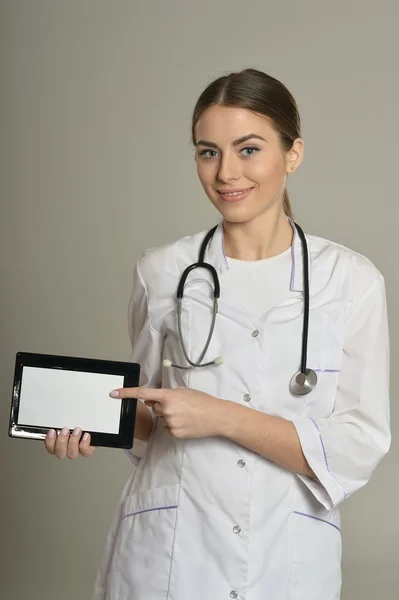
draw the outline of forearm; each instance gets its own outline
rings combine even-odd
[[[225,405],[222,411],[224,415],[221,424],[220,434],[272,461],[290,471],[310,477],[315,478],[313,471],[311,470],[303,453],[295,427],[292,422],[282,418],[269,415],[240,405],[230,401],[224,401]]]
[[[136,438],[143,441],[147,441],[152,430],[153,423],[151,413],[149,408],[141,401],[137,400],[137,406],[135,427],[134,436]]]

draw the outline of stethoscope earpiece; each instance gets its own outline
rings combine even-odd
[[[171,360],[167,359],[163,359],[163,365],[165,368],[169,368],[173,366],[173,367],[185,370],[188,370],[194,368],[193,366],[188,367],[184,367],[176,365],[173,364]],[[198,367],[209,366],[213,364],[217,365],[221,365],[225,362],[224,361],[223,357],[219,356],[211,363],[201,364],[195,365]]]

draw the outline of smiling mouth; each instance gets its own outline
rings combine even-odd
[[[254,188],[250,187],[251,188],[245,188],[237,189],[226,191],[222,191],[218,190],[217,193],[224,201],[231,202],[237,201],[246,198],[249,194]]]

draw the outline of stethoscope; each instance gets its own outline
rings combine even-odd
[[[216,317],[218,310],[218,300],[220,296],[220,284],[216,270],[211,264],[204,262],[205,251],[218,226],[214,226],[206,235],[200,249],[198,262],[187,267],[182,274],[177,291],[177,318],[179,339],[184,356],[189,365],[186,367],[178,365],[167,359],[163,360],[163,366],[186,370],[223,364],[223,359],[220,355],[212,361],[204,363],[202,361],[209,347],[215,327]],[[206,343],[197,362],[192,361],[188,355],[182,333],[181,315],[185,283],[190,272],[199,267],[207,269],[212,275],[214,286],[212,316],[211,325]],[[304,233],[300,226],[294,223],[296,229],[301,240],[303,260],[304,311],[300,370],[293,375],[290,381],[289,390],[295,396],[305,395],[309,393],[317,386],[317,376],[314,370],[307,368],[307,356],[309,321],[309,281],[308,248]]]

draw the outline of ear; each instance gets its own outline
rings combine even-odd
[[[289,174],[294,173],[300,165],[302,163],[304,151],[304,143],[302,138],[297,138],[293,143],[291,149],[287,152],[286,157],[286,173]]]

